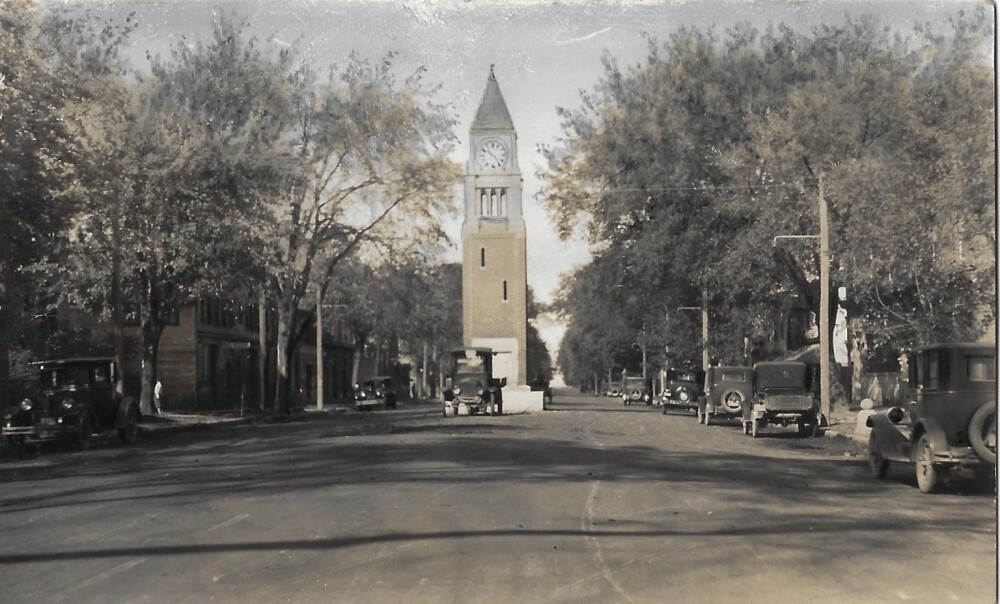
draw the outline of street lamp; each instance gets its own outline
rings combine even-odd
[[[678,307],[677,310],[700,310],[702,314],[702,354],[703,370],[707,371],[710,365],[708,338],[709,329],[708,324],[707,291],[702,291],[702,305],[699,307],[692,306]]]
[[[821,413],[830,418],[830,340],[829,311],[829,271],[830,257],[829,252],[828,209],[823,193],[822,174],[817,179],[819,214],[819,235],[779,235],[774,237],[773,241],[775,245],[779,239],[819,239],[820,269],[819,349],[820,373],[820,391]]]

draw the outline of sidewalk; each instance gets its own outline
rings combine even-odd
[[[140,432],[157,434],[226,426],[298,422],[326,419],[337,415],[366,415],[371,412],[360,412],[343,403],[336,403],[318,411],[314,406],[292,409],[290,413],[254,412],[241,415],[230,412],[219,411],[200,413],[163,412],[159,414],[145,414],[139,426]],[[439,402],[417,399],[407,399],[398,402],[399,409],[412,408]]]
[[[857,429],[857,418],[860,410],[852,410],[850,411],[841,411],[831,414],[829,421],[830,426],[825,433],[826,436],[847,438],[864,444],[868,444],[868,437],[869,429],[864,428],[859,432]]]

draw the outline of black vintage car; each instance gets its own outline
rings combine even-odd
[[[494,354],[491,348],[485,347],[454,348],[451,352],[452,364],[447,387],[444,391],[442,412],[444,417],[459,415],[487,414],[492,415],[503,415],[503,395],[502,390],[507,384],[506,378],[494,378],[492,361]]]
[[[669,368],[666,373],[667,382],[661,400],[663,408],[663,413],[667,413],[669,408],[692,409],[697,409],[699,398],[703,396],[704,371]]]
[[[625,405],[638,404],[652,405],[652,399],[645,380],[642,376],[623,376],[621,396]]]
[[[2,434],[7,444],[15,446],[26,442],[59,438],[70,438],[82,450],[88,448],[93,434],[115,429],[123,442],[131,443],[136,440],[141,416],[139,403],[135,398],[119,395],[115,388],[117,366],[112,358],[74,358],[34,363],[39,373],[38,390],[36,395],[24,399],[17,405],[12,405],[3,410]]]
[[[779,424],[783,426],[795,424],[801,436],[817,436],[820,432],[821,420],[820,405],[816,392],[818,384],[818,372],[813,365],[800,362],[784,361],[759,362],[754,367],[754,396],[750,424],[744,427],[755,439],[768,424]]]
[[[698,405],[698,419],[707,426],[714,415],[724,419],[742,417],[744,413],[744,407],[753,399],[753,368],[741,366],[713,366],[707,370],[705,380],[705,392]]]
[[[866,420],[871,429],[868,447],[869,472],[876,478],[885,478],[891,463],[914,464],[918,487],[922,493],[933,493],[942,479],[955,469],[964,468],[972,471],[983,486],[992,490],[995,481],[997,428],[996,411],[997,394],[996,349],[993,345],[973,343],[932,344],[916,349],[907,355],[912,400],[906,410],[895,406],[885,414],[873,415]]]
[[[397,407],[398,396],[395,391],[392,378],[388,376],[374,376],[354,386],[354,399],[355,409],[359,411],[382,409],[393,409]]]

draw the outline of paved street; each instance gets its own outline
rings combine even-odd
[[[995,500],[961,479],[940,495],[920,495],[908,471],[896,470],[883,482],[868,478],[860,445],[838,438],[801,439],[771,427],[766,438],[753,441],[733,426],[700,426],[690,414],[662,415],[657,407],[625,407],[612,399],[584,396],[557,390],[553,410],[534,415],[442,418],[436,406],[413,406],[396,411],[331,416],[300,423],[247,425],[146,436],[130,448],[111,439],[82,454],[58,446],[0,464],[0,602],[661,602],[994,602],[996,575]]]

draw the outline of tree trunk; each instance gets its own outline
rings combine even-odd
[[[421,384],[421,398],[427,398],[427,384],[428,386],[427,377],[428,369],[427,365],[428,355],[428,347],[426,341],[422,344],[422,361]]]
[[[291,382],[290,370],[292,349],[290,344],[291,314],[286,307],[279,305],[277,319],[276,363],[275,394],[273,412],[279,412],[290,413],[290,407],[289,394]]]
[[[364,350],[364,338],[360,337],[355,340],[355,349],[353,354],[353,358],[351,380],[351,387],[353,388],[359,381],[360,366],[361,360]]]
[[[267,394],[268,349],[267,342],[267,300],[265,294],[260,294],[258,302],[258,344],[259,348],[258,363],[258,369],[259,373],[258,380],[259,395],[258,408],[261,412],[266,408]]]
[[[141,381],[140,410],[142,414],[151,414],[155,412],[153,398],[153,390],[157,380],[158,372],[157,368],[158,346],[163,327],[160,320],[161,316],[161,302],[158,290],[159,284],[153,271],[146,271],[142,276],[143,294],[139,309],[141,326]]]

